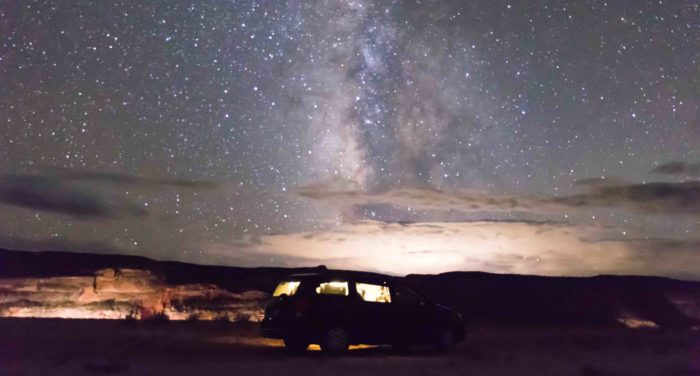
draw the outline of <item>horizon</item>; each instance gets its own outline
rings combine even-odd
[[[571,278],[575,279],[600,278],[610,277],[617,278],[656,278],[672,280],[683,282],[696,282],[700,283],[700,279],[686,278],[682,276],[668,276],[633,274],[603,274],[581,275],[553,275],[531,274],[505,273],[491,272],[479,270],[452,270],[436,273],[421,273],[393,274],[389,272],[374,270],[346,269],[330,267],[324,264],[312,265],[285,266],[275,265],[247,265],[225,264],[211,264],[190,262],[173,259],[158,259],[145,256],[132,254],[79,252],[66,250],[46,250],[12,249],[0,248],[0,253],[5,252],[33,253],[37,254],[56,253],[78,256],[83,255],[114,257],[130,257],[141,258],[156,263],[173,263],[191,265],[201,267],[217,267],[243,269],[287,269],[291,270],[306,269],[315,269],[333,271],[341,271],[382,274],[394,277],[403,278],[409,276],[438,276],[446,274],[459,273],[522,277],[553,278]],[[123,268],[116,266],[106,268],[109,269],[134,269],[132,268]]]

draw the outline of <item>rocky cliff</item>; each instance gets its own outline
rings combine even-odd
[[[67,276],[36,278],[20,278],[0,279],[0,317],[36,317],[122,319],[126,318],[145,319],[156,317],[178,320],[192,319],[209,320],[221,319],[235,321],[240,320],[261,321],[263,306],[268,297],[266,293],[253,290],[234,293],[211,284],[169,284],[160,276],[150,270],[109,268],[96,271],[93,276]]]

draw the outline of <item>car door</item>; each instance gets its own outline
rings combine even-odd
[[[384,283],[378,282],[357,280],[354,284],[355,292],[355,311],[356,315],[355,324],[355,331],[358,343],[376,344],[389,343],[391,332],[391,321],[392,317],[391,302],[391,293],[389,287]]]
[[[312,307],[314,325],[317,330],[319,335],[328,328],[337,325],[345,325],[345,323],[352,319],[352,313],[350,309],[349,304],[352,298],[350,283],[345,279],[330,279],[322,278],[313,283],[313,309]]]
[[[420,341],[428,334],[428,326],[432,318],[432,305],[420,294],[410,287],[400,283],[395,283],[391,286],[393,299],[392,304],[392,336],[395,342],[404,343],[408,343]]]

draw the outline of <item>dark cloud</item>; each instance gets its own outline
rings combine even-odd
[[[655,214],[700,214],[700,182],[686,182],[678,183],[657,182],[653,183],[605,186],[599,186],[591,187],[588,193],[545,200],[547,202],[576,207],[620,207]]]
[[[117,202],[86,187],[67,183],[62,179],[46,176],[20,175],[7,175],[0,178],[0,202],[14,206],[72,216],[79,218],[104,218],[139,217],[147,215],[147,211],[143,208],[129,203]]]
[[[653,173],[669,175],[696,176],[700,176],[700,163],[689,163],[678,161],[673,161],[661,165],[656,168],[652,171]]]
[[[0,176],[0,202],[10,205],[82,218],[106,218],[139,217],[149,214],[144,207],[132,203],[114,194],[113,185],[128,185],[137,188],[153,189],[170,188],[201,189],[211,190],[222,186],[220,182],[191,180],[175,178],[144,177],[135,175],[89,171],[79,171],[63,169],[49,169],[43,175],[21,174]]]

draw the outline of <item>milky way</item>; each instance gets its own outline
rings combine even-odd
[[[421,265],[379,266],[366,255],[353,261],[338,241],[371,248],[361,235],[379,235],[374,245],[396,263],[419,229],[423,255],[430,254],[430,271],[474,269],[554,274],[635,273],[700,277],[681,266],[699,255],[700,188],[693,184],[700,159],[700,12],[697,0],[616,2],[586,1],[220,1],[7,2],[0,6],[0,235],[0,246],[33,249],[68,249],[92,252],[118,252],[205,263],[287,265],[326,263],[393,272],[409,272]],[[557,253],[548,264],[540,223],[557,223],[555,240],[564,237],[571,260],[588,260],[586,269]],[[467,244],[456,250],[455,239],[474,228],[484,229],[481,244]],[[391,243],[381,244],[384,223],[413,223],[391,229]],[[597,241],[617,242],[613,248],[596,248]],[[429,235],[419,223],[429,223],[437,230]],[[501,233],[510,240],[492,242]]]

